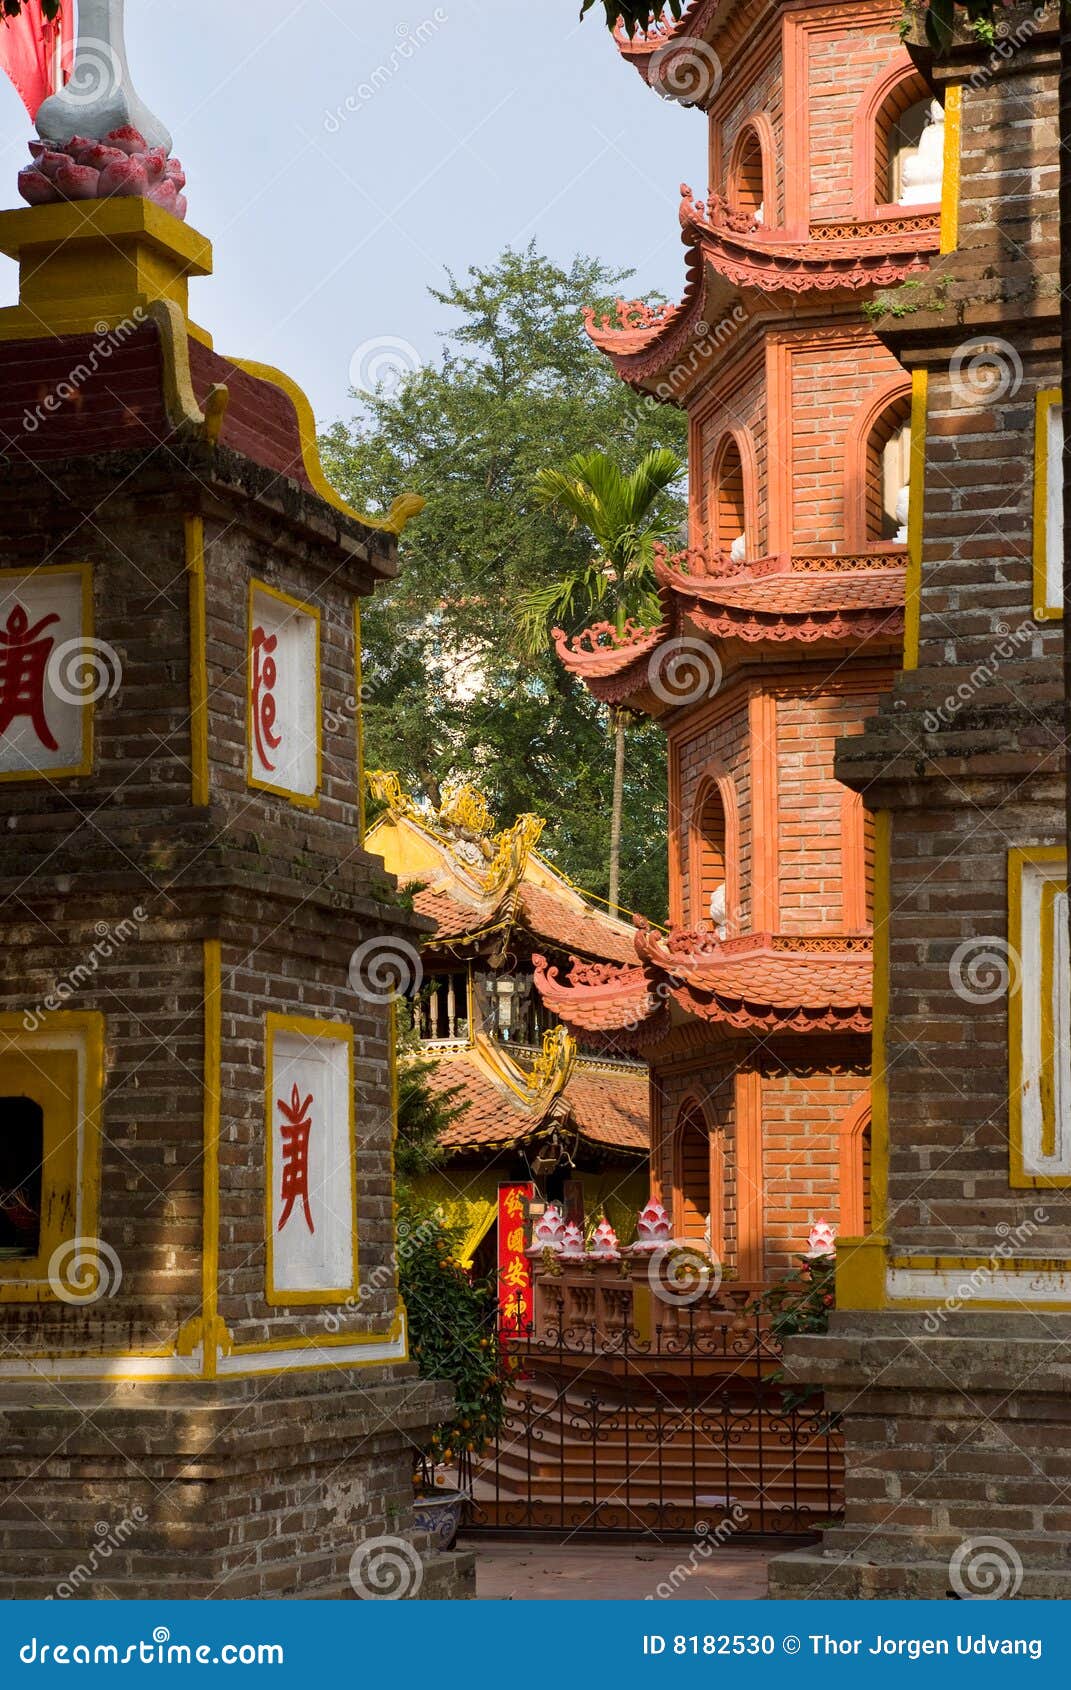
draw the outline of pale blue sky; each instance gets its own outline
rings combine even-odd
[[[535,238],[544,251],[564,262],[581,250],[637,271],[633,292],[681,296],[684,276],[677,208],[681,180],[704,185],[705,127],[700,114],[660,101],[621,60],[598,18],[577,22],[578,0],[276,0],[127,0],[128,54],[139,93],[170,127],[189,176],[190,221],[215,242],[216,276],[194,284],[194,316],[214,333],[217,349],[282,366],[307,389],[321,422],[349,413],[350,365],[358,347],[381,338],[407,342],[425,359],[436,355],[442,311],[425,293],[447,266],[457,271]],[[0,160],[11,205],[30,127],[12,88],[0,78]],[[0,259],[0,303],[15,297],[13,266]]]

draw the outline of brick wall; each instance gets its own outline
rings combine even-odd
[[[796,934],[845,929],[845,867],[846,855],[844,787],[833,775],[835,746],[839,736],[856,731],[876,706],[881,693],[875,688],[873,692],[853,691],[848,696],[824,694],[811,690],[780,696],[777,703],[780,900],[779,931]],[[872,912],[872,882],[868,879],[865,909]],[[856,866],[852,856],[847,857],[853,873]]]
[[[808,1230],[817,1218],[840,1223],[842,1211],[840,1183],[840,1130],[849,1111],[866,1093],[866,1080],[857,1072],[799,1073],[786,1069],[763,1078],[763,1145],[767,1272],[772,1278],[795,1266],[794,1259],[805,1249]]]
[[[815,336],[804,333],[786,340],[789,363],[789,396],[791,427],[790,527],[793,549],[804,551],[843,547],[847,544],[848,455],[850,438],[861,425],[860,414],[867,401],[882,384],[901,373],[895,358],[865,329],[843,331],[831,330]],[[866,463],[865,441],[860,442],[857,462]]]
[[[0,888],[5,889],[0,1008],[31,1013],[63,982],[65,1009],[100,1011],[106,1020],[100,1234],[123,1263],[122,1288],[107,1304],[81,1311],[56,1303],[6,1305],[3,1328],[9,1343],[62,1349],[165,1346],[200,1308],[204,1027],[203,941],[222,939],[221,1312],[240,1343],[294,1336],[320,1317],[265,1304],[264,1019],[267,1009],[348,1023],[354,1028],[361,1273],[379,1272],[358,1309],[336,1311],[339,1332],[384,1331],[396,1302],[391,1272],[391,1143],[386,1009],[360,1001],[347,985],[348,958],[359,943],[409,919],[374,902],[373,888],[385,884],[378,862],[358,847],[352,596],[364,573],[355,554],[341,565],[336,549],[278,521],[271,543],[255,503],[207,523],[210,806],[191,806],[188,587],[182,519],[205,495],[206,476],[132,466],[128,478],[84,464],[49,468],[55,496],[44,506],[32,469],[11,470],[0,503],[3,564],[76,561],[93,563],[95,637],[115,648],[123,669],[119,690],[96,706],[94,771],[69,782],[0,782]],[[253,570],[320,607],[325,728],[323,797],[318,811],[245,787],[246,593]],[[91,531],[62,520],[66,503],[99,511]],[[125,923],[122,942],[101,943]]]
[[[834,33],[823,33],[810,36],[808,60],[809,124],[807,136],[810,188],[810,215],[813,220],[840,218],[853,215],[853,127],[855,116],[869,82],[891,62],[898,47],[895,31],[898,15],[890,8],[885,25],[873,18],[851,28],[849,19]]]

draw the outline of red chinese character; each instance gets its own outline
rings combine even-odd
[[[5,629],[0,631],[0,733],[5,733],[17,716],[28,716],[39,741],[52,752],[58,750],[58,744],[47,724],[44,707],[44,693],[47,664],[55,642],[53,637],[38,638],[44,628],[61,620],[56,612],[46,616],[30,628],[27,612],[17,603],[9,614]]]
[[[310,1233],[315,1233],[309,1202],[308,1179],[308,1160],[311,1119],[308,1112],[313,1101],[312,1093],[301,1101],[298,1085],[294,1084],[289,1105],[282,1099],[276,1100],[284,1119],[281,1129],[283,1163],[280,1195],[284,1205],[276,1230],[281,1231],[289,1218],[296,1200],[300,1198]]]
[[[278,748],[282,737],[272,732],[276,719],[276,706],[273,692],[277,679],[277,668],[273,654],[277,648],[278,635],[267,636],[262,626],[253,629],[252,642],[252,713],[257,754],[262,767],[273,772],[276,765],[269,758],[268,751]]]

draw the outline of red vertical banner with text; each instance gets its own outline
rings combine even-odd
[[[498,1272],[499,1330],[502,1335],[510,1335],[527,1329],[532,1320],[533,1306],[531,1267],[525,1252],[527,1237],[527,1208],[534,1195],[534,1186],[529,1183],[500,1185],[498,1189]]]

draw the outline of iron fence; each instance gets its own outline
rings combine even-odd
[[[673,1309],[671,1320],[645,1334],[627,1324],[612,1332],[594,1323],[511,1335],[502,1341],[516,1368],[495,1446],[480,1457],[467,1456],[458,1478],[470,1496],[465,1529],[554,1533],[591,1532],[669,1537],[714,1531],[764,1535],[805,1533],[837,1516],[842,1504],[843,1464],[839,1433],[819,1397],[793,1401],[778,1378],[781,1351],[760,1310],[748,1310],[714,1326],[689,1307]]]

